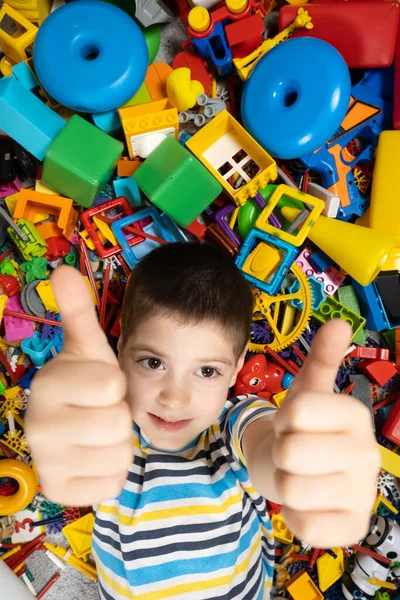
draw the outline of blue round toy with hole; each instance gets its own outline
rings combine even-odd
[[[92,113],[100,113],[116,109],[129,100],[139,89],[145,78],[148,62],[148,52],[144,35],[132,18],[119,8],[100,0],[82,0],[66,4],[49,15],[40,28],[37,34],[34,47],[34,65],[37,76],[45,91],[58,102],[73,110]]]
[[[290,39],[276,46],[261,58],[244,86],[241,108],[243,125],[262,147],[273,156],[285,159],[295,159],[313,152],[330,139],[341,124],[349,105],[351,89],[350,74],[346,63],[339,52],[331,45],[324,41],[314,38],[303,37]]]

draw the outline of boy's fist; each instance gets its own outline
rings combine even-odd
[[[26,434],[39,475],[44,494],[52,501],[73,506],[84,506],[108,500],[118,495],[124,484],[133,455],[132,438],[132,421],[129,408],[124,399],[126,391],[126,380],[98,322],[87,286],[77,270],[69,267],[62,267],[56,270],[52,278],[52,286],[61,312],[64,334],[64,344],[62,352],[39,371],[33,380],[26,418]]]
[[[282,499],[282,514],[288,526],[299,539],[314,547],[339,547],[355,544],[367,534],[372,509],[376,495],[376,481],[380,466],[380,456],[373,431],[370,412],[360,401],[350,396],[335,394],[332,390],[338,369],[350,341],[350,328],[344,321],[333,320],[320,329],[313,343],[309,356],[294,381],[274,421],[275,439],[273,458],[276,467],[275,482]]]

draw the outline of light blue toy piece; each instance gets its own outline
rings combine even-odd
[[[19,83],[21,83],[27,90],[31,91],[39,88],[39,85],[31,70],[25,62],[20,62],[13,66],[12,71],[12,76],[17,79]]]
[[[77,2],[71,2],[62,6],[48,16],[41,26],[36,37],[34,49],[34,62],[36,74],[42,86],[52,97],[65,106],[80,112],[101,113],[116,109],[126,102],[138,91],[144,80],[148,64],[148,54],[147,45],[143,34],[139,27],[129,15],[117,7],[100,0],[84,0]]]
[[[117,133],[121,127],[121,121],[117,110],[113,110],[102,113],[98,113],[92,114],[92,118],[95,125],[100,129],[106,133],[112,135]]]
[[[129,267],[133,269],[140,259],[139,256],[143,258],[144,254],[140,251],[136,250],[135,254],[132,248],[129,244],[127,239],[123,231],[123,228],[129,225],[137,222],[143,219],[150,217],[153,221],[157,229],[152,231],[156,231],[155,235],[163,239],[168,242],[174,242],[174,240],[168,229],[164,225],[157,211],[154,207],[147,207],[131,215],[129,215],[118,220],[111,224],[111,228],[116,238],[118,243],[121,247],[123,256]],[[146,240],[137,246],[139,246],[150,241],[154,244],[153,240]]]
[[[324,41],[314,38],[303,37],[290,39],[279,44],[260,59],[246,83],[242,95],[241,112],[244,127],[267,152],[282,159],[295,159],[315,151],[330,139],[340,125],[347,111],[350,99],[351,85],[348,67],[341,55],[333,46]]]
[[[60,116],[45,104],[14,77],[5,77],[0,80],[0,128],[8,135],[39,160],[43,161],[45,153],[50,145],[66,123]]]
[[[30,357],[32,361],[35,366],[41,366],[45,363],[50,351],[54,344],[53,339],[50,338],[42,340],[41,336],[41,332],[35,331],[33,337],[24,339],[21,343],[21,347],[22,351]]]
[[[326,298],[324,291],[324,283],[313,276],[308,276],[308,280],[310,284],[312,293],[312,297],[311,304],[313,310],[318,310],[320,306]],[[288,288],[288,292],[291,294],[298,292],[300,288],[300,283],[296,279]],[[291,305],[299,310],[303,310],[303,302],[299,299],[293,299],[289,301]]]
[[[283,377],[281,383],[283,389],[288,389],[294,379],[294,377],[291,373],[287,372],[286,372]]]
[[[179,227],[166,213],[161,213],[160,217],[163,222],[164,226],[168,229],[175,242],[185,242],[189,241],[188,237],[184,231],[184,230]]]
[[[256,245],[260,242],[264,242],[271,246],[278,248],[284,255],[283,259],[274,273],[268,282],[258,279],[243,271],[242,272],[247,281],[255,287],[270,295],[275,295],[280,288],[290,267],[293,263],[296,257],[298,250],[295,246],[287,242],[256,228],[252,228],[248,234],[241,248],[239,253],[235,259],[236,266],[241,269],[250,253],[255,249]]]
[[[113,181],[113,185],[116,197],[124,196],[128,201],[131,207],[134,208],[142,206],[142,203],[138,186],[135,180],[131,177],[121,177],[123,178],[118,178]]]
[[[223,77],[232,74],[232,54],[226,39],[223,24],[219,22],[215,24],[212,33],[205,37],[199,38],[191,38],[192,44],[200,56],[211,61],[219,75]]]

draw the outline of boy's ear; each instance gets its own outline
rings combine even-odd
[[[246,344],[246,346],[243,351],[240,355],[237,362],[229,387],[231,387],[235,384],[237,377],[238,373],[239,373],[243,366],[245,361],[245,357],[248,349],[248,344]]]

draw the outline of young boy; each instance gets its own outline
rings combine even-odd
[[[269,597],[274,563],[274,538],[264,498],[283,504],[283,517],[296,536],[315,547],[353,545],[367,533],[380,461],[368,411],[358,400],[332,393],[332,386],[350,337],[348,325],[341,321],[330,322],[319,333],[304,367],[295,379],[280,410],[264,399],[248,396],[225,399],[244,362],[250,331],[253,304],[251,290],[231,259],[216,247],[198,243],[178,243],[158,248],[144,258],[133,272],[124,297],[118,362],[100,328],[85,284],[76,270],[64,267],[54,273],[53,284],[63,321],[65,340],[63,352],[43,367],[33,382],[26,423],[27,435],[45,494],[52,500],[70,505],[97,505],[92,547],[98,569],[101,600],[139,599],[144,600],[261,600]]]

